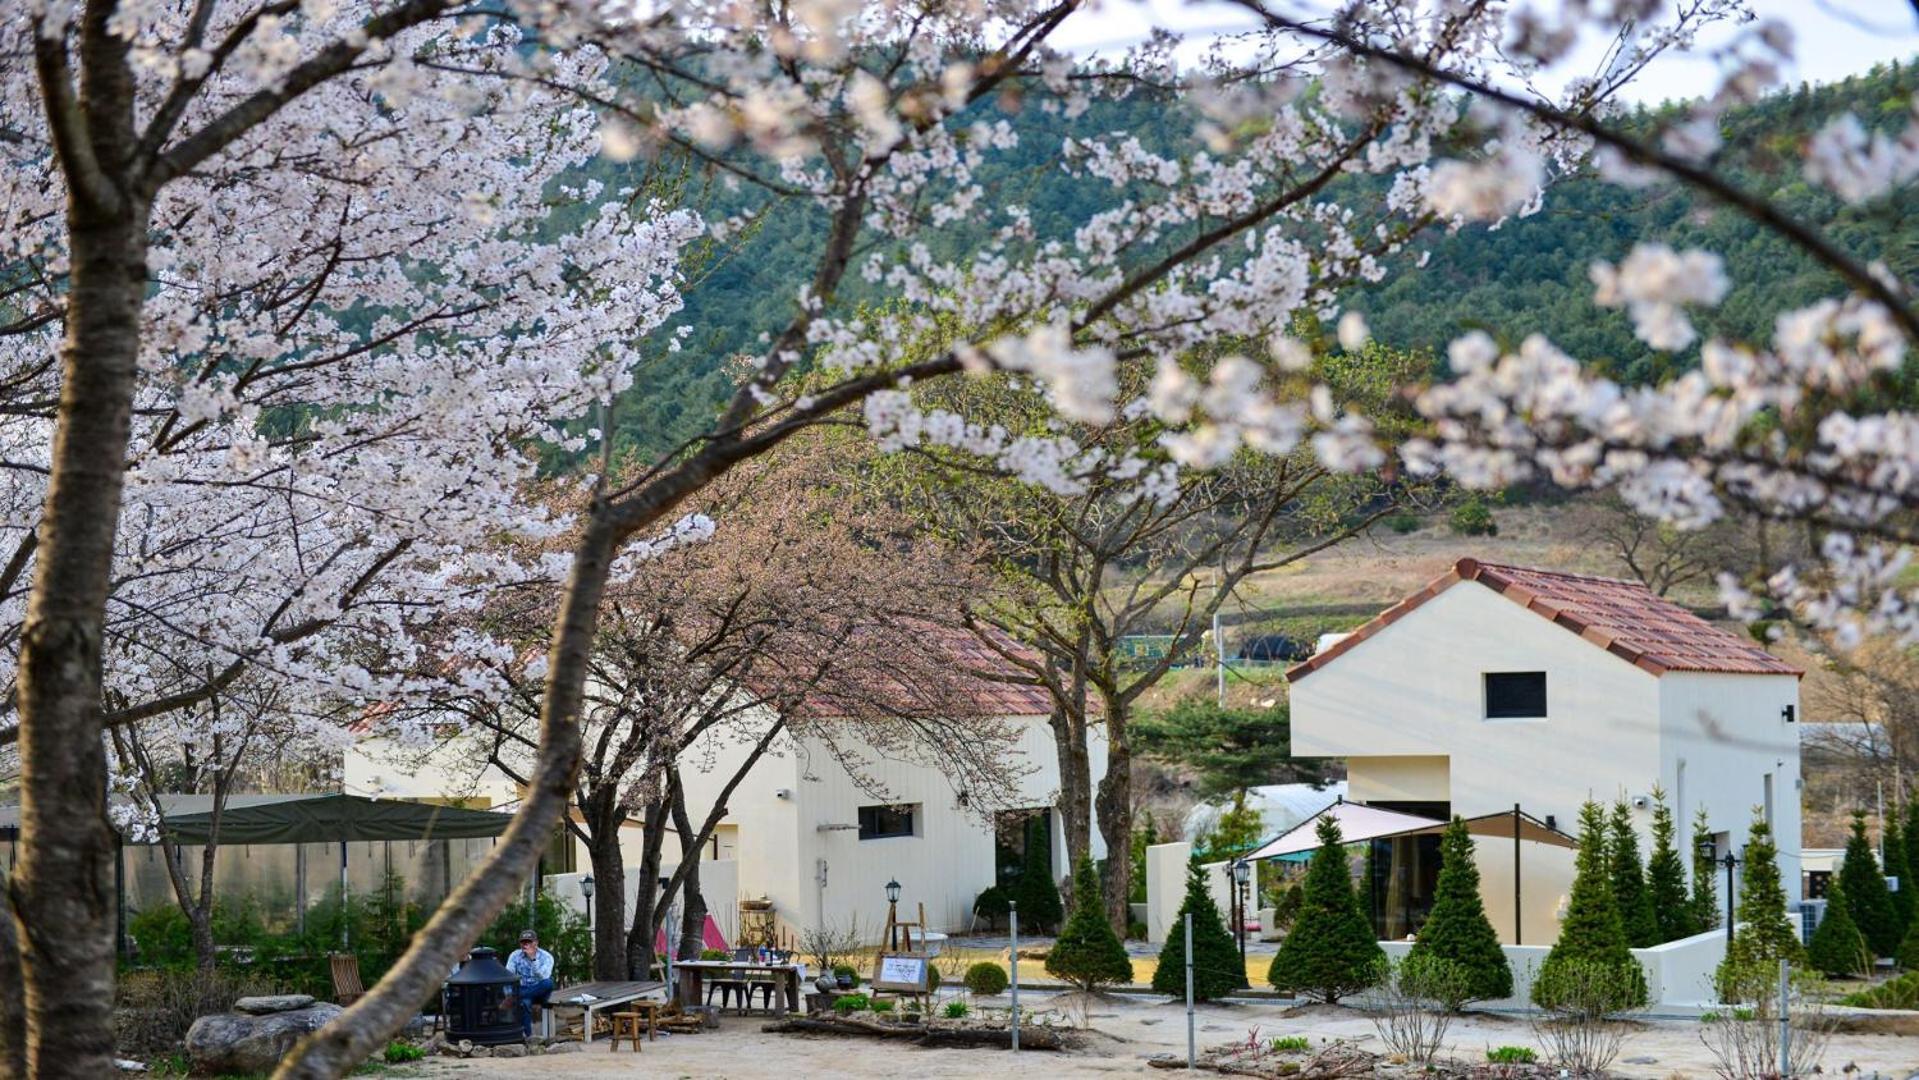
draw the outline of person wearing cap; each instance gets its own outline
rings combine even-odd
[[[519,948],[508,958],[507,967],[519,980],[517,987],[508,996],[517,1009],[524,1038],[531,1038],[533,1010],[536,1005],[544,1006],[555,987],[553,979],[554,957],[539,946],[537,934],[529,928],[520,935]]]

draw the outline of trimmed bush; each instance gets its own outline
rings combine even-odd
[[[1581,825],[1575,875],[1567,912],[1557,940],[1542,965],[1530,993],[1535,1004],[1550,1011],[1585,1016],[1594,1008],[1604,1008],[1605,1013],[1645,1005],[1648,993],[1642,968],[1631,955],[1612,892],[1605,816],[1598,804],[1588,801],[1581,810]],[[1605,971],[1616,973],[1616,977],[1606,977]]]
[[[1346,854],[1337,821],[1329,815],[1320,818],[1316,832],[1321,843],[1311,859],[1303,884],[1300,914],[1269,967],[1268,980],[1275,988],[1331,1003],[1373,985],[1386,959],[1354,891]]]
[[[1847,896],[1854,921],[1876,956],[1892,956],[1899,948],[1902,938],[1895,908],[1884,876],[1866,834],[1864,811],[1854,811],[1852,829],[1839,877]]]
[[[1513,994],[1512,973],[1495,931],[1485,913],[1480,892],[1480,877],[1474,859],[1474,843],[1463,819],[1456,815],[1448,825],[1441,844],[1441,859],[1433,906],[1408,955],[1408,965],[1417,965],[1432,957],[1456,964],[1462,973],[1464,997],[1443,1003],[1452,1010],[1468,1001],[1503,999]]]
[[[1630,807],[1622,800],[1614,803],[1608,852],[1611,869],[1611,883],[1629,948],[1645,948],[1659,943],[1659,931],[1651,905]]]
[[[967,970],[964,977],[964,983],[968,990],[976,995],[989,996],[1003,993],[1009,985],[1009,978],[1006,969],[994,962],[983,961],[972,964]]]
[[[983,890],[977,897],[973,906],[973,913],[980,918],[986,919],[989,925],[996,926],[1004,924],[1010,914],[1012,898],[1004,888],[996,885]]]
[[[1013,885],[1011,899],[1017,901],[1019,919],[1030,932],[1042,932],[1059,927],[1064,919],[1064,906],[1051,870],[1050,840],[1043,815],[1028,821],[1026,851],[1022,859],[1020,876]]]
[[[1808,960],[1815,969],[1828,976],[1841,977],[1859,976],[1870,972],[1872,959],[1865,941],[1851,915],[1843,893],[1843,883],[1835,881],[1827,895],[1827,909],[1808,945]]]
[[[1692,833],[1693,870],[1692,891],[1688,904],[1690,919],[1689,932],[1694,934],[1717,928],[1721,925],[1721,910],[1716,893],[1716,868],[1711,860],[1703,855],[1705,847],[1712,839],[1705,808],[1701,807],[1695,811]]]
[[[1075,868],[1073,910],[1048,954],[1045,964],[1046,971],[1084,991],[1092,991],[1106,985],[1131,983],[1133,976],[1131,962],[1123,944],[1113,930],[1106,917],[1103,894],[1090,856],[1082,856]]]
[[[1183,997],[1186,985],[1185,965],[1186,959],[1183,920],[1187,914],[1193,915],[1193,993],[1196,1001],[1210,1001],[1249,987],[1235,940],[1225,925],[1199,866],[1189,863],[1184,899],[1170,926],[1152,981],[1153,990],[1175,997]]]
[[[1776,849],[1762,811],[1751,822],[1737,912],[1739,924],[1715,978],[1723,1002],[1734,1003],[1759,1000],[1776,986],[1778,965],[1782,958],[1803,966],[1807,955],[1785,910],[1785,895],[1781,884]]]

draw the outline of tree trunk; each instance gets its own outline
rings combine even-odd
[[[680,960],[698,959],[704,946],[704,926],[708,910],[699,882],[699,866],[702,843],[692,826],[686,809],[683,791],[675,781],[671,786],[671,805],[674,828],[680,838],[682,863],[681,867],[683,903],[680,933],[675,955]]]
[[[28,1074],[38,1077],[92,1077],[113,1075],[114,919],[114,835],[106,815],[106,765],[101,718],[103,625],[121,504],[147,276],[147,203],[126,190],[124,180],[132,148],[133,75],[127,60],[128,40],[106,26],[114,5],[87,5],[79,52],[87,76],[81,94],[86,119],[68,113],[57,121],[92,150],[99,173],[68,183],[69,285],[60,397],[35,568],[18,658],[22,852],[11,883],[18,927],[28,1042]],[[51,53],[41,56],[42,78],[66,88],[65,72],[48,71]]]
[[[1100,832],[1107,850],[1102,885],[1106,910],[1116,933],[1124,937],[1130,921],[1129,897],[1131,876],[1130,844],[1133,820],[1129,748],[1126,733],[1126,706],[1108,695],[1105,700],[1108,741],[1107,771],[1099,786],[1096,803]]]
[[[1078,718],[1067,711],[1056,707],[1051,718],[1059,770],[1059,790],[1055,805],[1060,814],[1069,868],[1090,850],[1092,811],[1091,773],[1083,710]]]
[[[620,826],[616,823],[610,828],[594,827],[589,851],[592,872],[596,885],[594,896],[594,979],[616,981],[628,978],[625,951],[626,908],[624,893],[625,867],[620,841]]]
[[[23,994],[10,992],[0,995],[0,1080],[26,1080],[26,1033]],[[0,986],[18,987],[22,984],[18,936],[7,889],[0,881]]]
[[[632,922],[627,934],[625,947],[628,979],[647,979],[656,960],[655,945],[662,918],[658,909],[667,902],[658,885],[667,816],[665,800],[656,799],[647,806],[642,828],[643,838],[642,856]]]
[[[571,803],[582,750],[579,720],[607,573],[616,543],[614,531],[597,505],[578,544],[549,659],[549,674],[542,706],[537,766],[517,816],[490,854],[443,903],[394,967],[355,1006],[295,1047],[275,1073],[276,1080],[323,1080],[344,1075],[378,1049],[438,987],[455,961],[523,885]]]
[[[190,933],[198,970],[203,974],[212,974],[217,962],[217,949],[211,926],[211,912],[209,906],[196,904],[186,910],[190,926]]]

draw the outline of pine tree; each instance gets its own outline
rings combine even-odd
[[[1644,1006],[1648,994],[1643,972],[1630,950],[1612,889],[1608,851],[1606,814],[1597,803],[1588,801],[1582,808],[1579,844],[1567,913],[1557,940],[1541,966],[1531,992],[1534,1003],[1549,1009],[1559,1006],[1565,985],[1578,980],[1579,970],[1590,965],[1612,968],[1622,973],[1630,988],[1622,1007]]]
[[[1884,877],[1866,835],[1865,812],[1854,811],[1852,829],[1840,874],[1854,920],[1876,957],[1895,953],[1901,943],[1895,908]]]
[[[1865,940],[1852,918],[1844,896],[1842,883],[1835,881],[1828,891],[1825,915],[1815,930],[1807,949],[1809,964],[1825,975],[1837,977],[1854,977],[1870,972],[1871,961]]]
[[[1309,865],[1303,885],[1303,903],[1298,917],[1271,964],[1267,979],[1274,987],[1331,1003],[1376,983],[1386,958],[1353,889],[1350,870],[1337,821],[1329,814],[1321,818],[1316,829],[1320,844]]]
[[[1906,865],[1909,870],[1919,875],[1919,798],[1909,798],[1906,807],[1906,813],[1903,833],[1906,849]],[[1919,923],[1919,884],[1915,884],[1914,901],[1914,921]]]
[[[1759,811],[1749,827],[1749,836],[1744,855],[1744,872],[1740,887],[1736,930],[1715,978],[1724,1002],[1750,1001],[1774,984],[1780,958],[1803,964],[1807,956],[1789,917],[1770,828]]]
[[[1688,896],[1684,862],[1675,845],[1676,824],[1662,788],[1654,787],[1653,794],[1652,848],[1647,867],[1647,894],[1658,933],[1658,943],[1673,941],[1694,934],[1694,920]]]
[[[1160,953],[1152,984],[1155,991],[1181,998],[1185,992],[1185,945],[1184,916],[1193,915],[1193,989],[1195,1000],[1210,1001],[1249,987],[1235,939],[1228,930],[1198,865],[1193,863],[1188,869],[1184,901],[1169,928],[1167,940]]]
[[[1113,930],[1106,916],[1102,890],[1090,856],[1083,855],[1075,867],[1072,911],[1049,952],[1044,965],[1047,971],[1085,991],[1092,991],[1106,985],[1131,983],[1133,975],[1130,959],[1123,944]]]
[[[1915,911],[1913,884],[1911,880],[1904,833],[1896,811],[1887,818],[1882,846],[1884,850],[1884,874],[1897,882],[1898,888],[1890,894],[1902,943],[1913,922]]]
[[[1036,932],[1058,927],[1064,918],[1064,906],[1051,871],[1050,842],[1045,814],[1030,819],[1027,828],[1027,843],[1019,877],[1012,887],[1022,923]]]
[[[1622,800],[1614,803],[1608,848],[1612,888],[1629,948],[1646,948],[1658,943],[1658,928],[1651,905],[1630,807]]]
[[[1919,972],[1919,918],[1915,918],[1910,926],[1895,958],[1900,967],[1913,972]]]
[[[1721,926],[1721,911],[1716,892],[1716,865],[1707,855],[1712,839],[1704,807],[1696,809],[1692,832],[1692,864],[1693,870],[1692,891],[1689,905],[1691,933],[1699,933]]]
[[[1442,838],[1440,866],[1432,908],[1408,955],[1409,966],[1428,956],[1453,962],[1462,970],[1467,985],[1460,1001],[1493,1000],[1512,996],[1513,990],[1512,973],[1497,936],[1484,910],[1473,841],[1463,819],[1455,815]]]

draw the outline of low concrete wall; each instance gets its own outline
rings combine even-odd
[[[1631,950],[1646,974],[1650,1010],[1692,1012],[1714,1003],[1713,976],[1725,952],[1725,931],[1716,930],[1650,948]],[[1482,1007],[1498,1009],[1530,1009],[1530,990],[1534,979],[1550,950],[1548,946],[1505,946],[1501,947],[1513,972],[1515,993],[1511,998],[1478,1003]],[[1388,957],[1398,962],[1411,951],[1411,941],[1380,942]]]
[[[1148,942],[1164,943],[1171,923],[1183,900],[1186,869],[1191,857],[1191,845],[1185,841],[1149,846],[1146,851],[1147,919]]]

